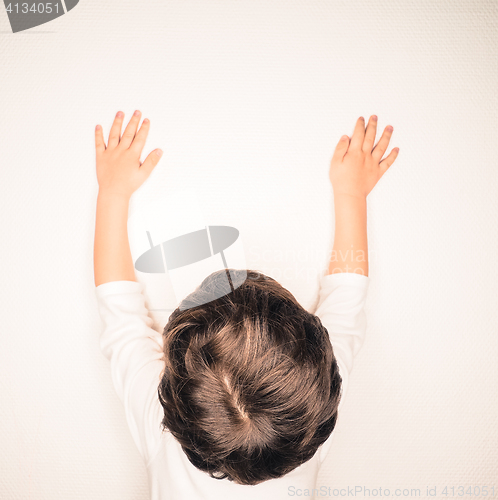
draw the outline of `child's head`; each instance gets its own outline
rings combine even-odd
[[[341,379],[327,331],[318,317],[306,311],[290,292],[273,279],[260,273],[248,270],[246,280],[235,290],[207,303],[203,300],[226,278],[225,269],[211,274],[187,299],[190,308],[182,311],[178,308],[172,313],[163,333],[166,368],[158,390],[159,398],[164,409],[163,426],[168,429],[178,441],[192,464],[216,478],[226,478],[240,484],[255,484],[285,475],[311,458],[331,433],[336,423],[341,384]]]

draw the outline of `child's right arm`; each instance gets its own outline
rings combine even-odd
[[[396,159],[399,149],[395,147],[385,159],[380,161],[388,146],[392,132],[392,127],[386,127],[377,145],[373,147],[376,135],[377,117],[373,114],[365,131],[364,117],[359,117],[350,142],[347,136],[343,136],[337,145],[331,163],[329,175],[334,194],[335,218],[335,230],[334,245],[329,266],[329,274],[348,272],[352,272],[368,276],[367,214],[366,205],[367,196],[378,181]]]
[[[366,315],[364,310],[369,281],[368,274],[368,257],[366,215],[366,198],[377,182],[397,157],[397,147],[385,159],[380,161],[388,146],[392,131],[387,126],[377,145],[373,148],[376,131],[376,117],[372,116],[365,134],[364,121],[361,116],[358,120],[351,141],[345,135],[340,141],[334,153],[330,169],[330,179],[333,186],[336,224],[333,250],[329,265],[329,273],[321,278],[318,304],[315,313],[327,329],[342,379],[342,390],[341,405],[348,386],[349,375],[353,366],[353,360],[362,345],[366,331]],[[322,447],[319,458],[323,460],[330,448],[331,441],[329,439]]]
[[[357,122],[350,142],[347,136],[343,136],[336,147],[331,163],[329,174],[334,193],[335,215],[336,224],[333,250],[329,265],[329,273],[321,278],[319,300],[315,314],[320,317],[329,334],[344,380],[353,367],[353,359],[361,347],[365,335],[366,323],[364,308],[368,283],[368,255],[366,213],[366,197],[397,157],[398,148],[393,149],[385,159],[380,161],[388,146],[392,132],[392,127],[387,126],[377,145],[373,148],[376,132],[377,117],[372,115],[365,133],[364,118],[360,117]]]

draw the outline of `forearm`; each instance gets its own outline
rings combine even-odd
[[[333,249],[329,265],[328,274],[347,272],[352,272],[368,276],[368,253],[367,230],[367,216],[366,197],[357,197],[345,194],[334,194],[335,218],[335,232]]]
[[[129,198],[99,191],[97,200],[94,248],[94,272],[95,286],[108,282],[121,280],[136,281],[135,273],[128,238],[127,226]]]

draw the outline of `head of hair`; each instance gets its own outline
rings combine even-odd
[[[163,429],[172,433],[193,465],[213,478],[230,480],[238,484],[253,485],[285,475],[310,459],[333,431],[336,422],[342,382],[327,331],[318,317],[305,310],[290,292],[273,279],[256,271],[220,270],[208,276],[182,303],[183,311],[179,307],[171,314],[163,332],[165,369],[158,388],[159,399],[164,410]],[[242,272],[247,277],[238,287],[222,295],[228,276],[233,277]]]

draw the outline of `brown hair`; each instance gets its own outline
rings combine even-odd
[[[162,426],[173,434],[194,466],[218,479],[227,478],[239,484],[252,485],[283,476],[313,457],[319,446],[329,437],[335,426],[342,382],[327,331],[318,317],[305,310],[290,292],[273,279],[256,271],[240,271],[229,269],[232,278],[238,273],[247,273],[247,278],[240,286],[220,297],[206,303],[207,297],[213,297],[213,290],[222,289],[228,275],[227,270],[217,271],[206,278],[198,288],[183,301],[189,308],[183,311],[178,308],[171,314],[163,333],[166,368],[158,389],[159,398],[164,410]]]

